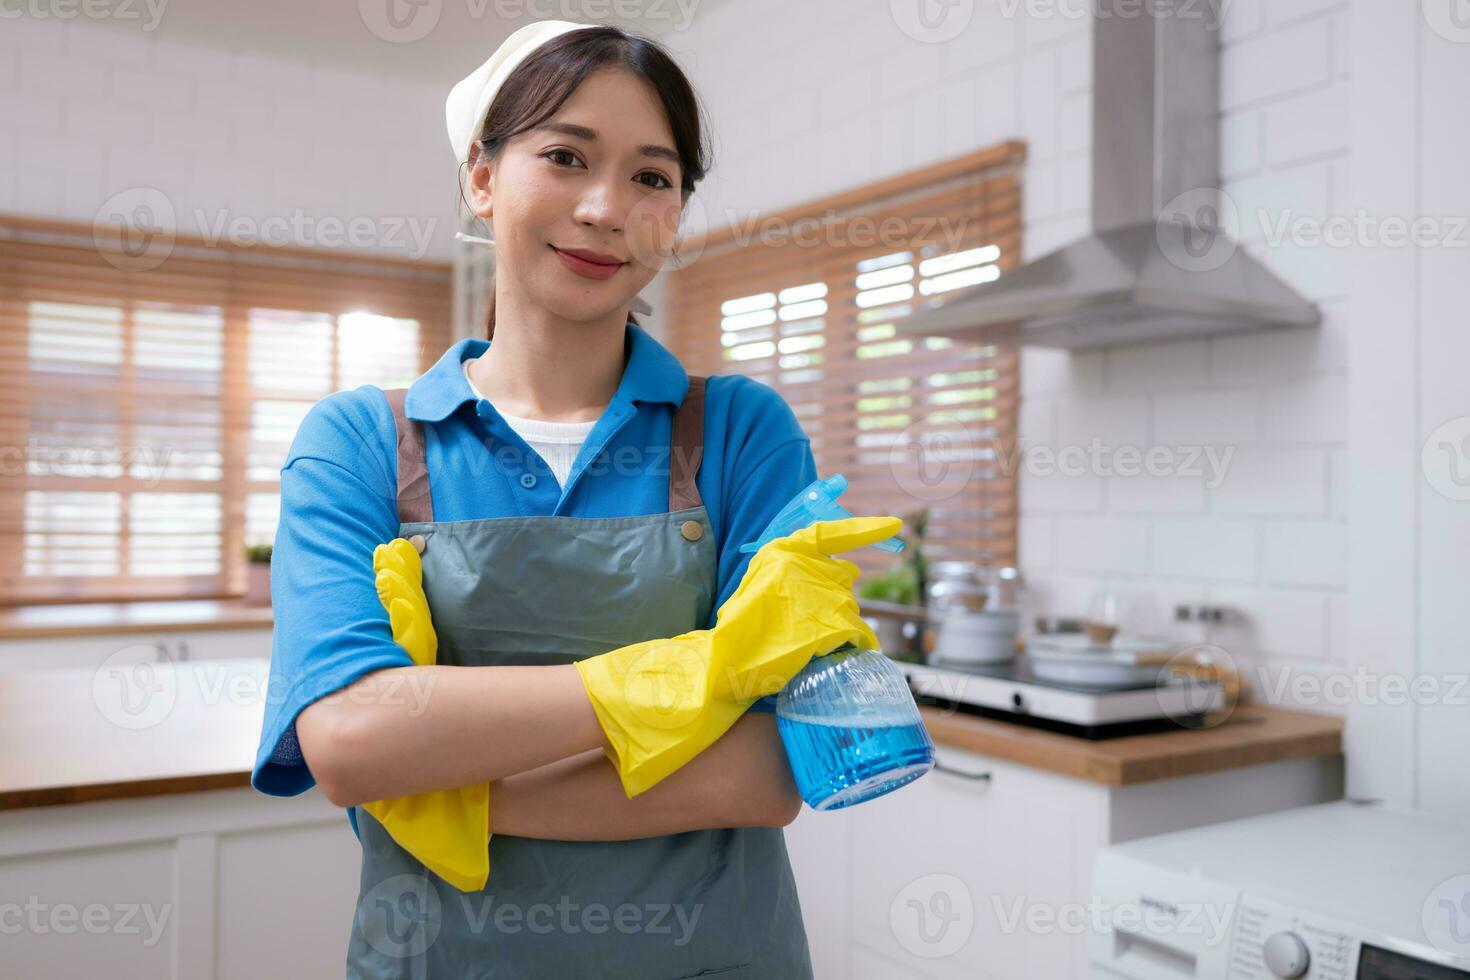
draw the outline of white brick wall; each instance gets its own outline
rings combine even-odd
[[[1323,307],[1326,323],[1318,330],[1130,346],[1077,354],[1029,349],[1023,354],[1023,440],[1034,448],[1084,447],[1096,437],[1108,448],[1209,446],[1228,456],[1223,483],[1179,475],[1021,474],[1021,550],[1037,607],[1082,613],[1095,589],[1122,592],[1134,628],[1170,629],[1171,604],[1180,599],[1225,601],[1243,615],[1226,638],[1246,666],[1256,661],[1310,666],[1345,655],[1331,644],[1329,606],[1342,600],[1346,519],[1341,458],[1346,446],[1346,289],[1340,257],[1324,249],[1266,242],[1281,215],[1323,218],[1341,206],[1348,151],[1347,5],[1343,2],[1234,0],[1223,26],[1222,165],[1246,246]],[[744,55],[762,45],[787,5],[750,1],[709,12],[671,43],[696,55],[695,79],[717,128],[717,172],[706,201],[712,221],[814,198],[1010,137],[1028,142],[1024,213],[1026,258],[1036,257],[1088,230],[1091,97],[1089,23],[1064,15],[1027,20],[1027,6],[977,0],[973,19],[956,39],[937,45],[915,42],[878,9],[858,17],[847,5],[820,3],[822,31],[803,42],[794,74],[753,72]],[[775,107],[765,98],[772,85],[786,92]]]
[[[1221,485],[1184,475],[1021,475],[1021,550],[1036,606],[1082,613],[1094,589],[1123,592],[1135,628],[1169,629],[1172,604],[1179,599],[1228,601],[1243,617],[1226,638],[1241,660],[1312,666],[1345,655],[1331,644],[1328,608],[1342,599],[1346,509],[1340,456],[1346,450],[1346,287],[1339,257],[1324,249],[1265,242],[1280,214],[1322,218],[1341,206],[1348,151],[1347,5],[1343,2],[1234,0],[1223,26],[1222,165],[1247,247],[1323,306],[1326,322],[1320,330],[1141,345],[1078,354],[1030,349],[1023,354],[1023,439],[1032,447],[1085,447],[1094,437],[1110,448],[1207,446],[1231,453]],[[822,31],[803,42],[795,77],[752,70],[745,56],[765,41],[788,5],[750,1],[710,11],[671,43],[696,55],[695,79],[717,128],[717,172],[706,202],[712,221],[814,198],[1010,137],[1028,142],[1024,213],[1026,257],[1032,258],[1087,231],[1091,100],[1089,23],[1064,15],[1027,20],[1027,6],[977,0],[973,19],[956,39],[939,45],[916,43],[879,10],[855,16],[848,5],[820,3]],[[779,124],[765,95],[771,85],[783,89]],[[793,127],[788,109],[806,117]]]
[[[1347,205],[1338,182],[1349,157],[1346,3],[1237,1],[1229,5],[1222,35],[1222,166],[1226,193],[1236,202],[1244,245],[1324,309],[1321,329],[1136,345],[1080,354],[1028,350],[1023,357],[1024,396],[1028,404],[1063,400],[1078,417],[1106,416],[1109,403],[1125,396],[1146,402],[1147,432],[1113,445],[1210,446],[1231,454],[1222,484],[1209,488],[1207,477],[1108,477],[1092,514],[1081,513],[1093,500],[1037,485],[1071,480],[1063,476],[1022,482],[1023,534],[1042,534],[1050,546],[1024,569],[1050,595],[1085,595],[1102,586],[1134,597],[1135,617],[1167,626],[1170,601],[1181,594],[1238,609],[1241,619],[1214,637],[1249,670],[1310,671],[1347,662],[1342,633],[1347,531],[1342,478],[1332,463],[1347,447],[1346,340],[1348,297],[1340,255],[1322,247],[1268,246],[1264,235],[1283,215],[1322,218]],[[1117,522],[1126,517],[1148,525],[1144,562],[1136,546],[1121,547],[1111,564],[1085,549],[1091,560],[1085,569],[1068,562],[1067,536],[1115,542]],[[1053,378],[1068,360],[1102,381],[1083,391],[1059,389]],[[1057,432],[1056,446],[1069,445],[1078,437]],[[1342,710],[1311,702],[1304,707]]]
[[[1067,15],[1038,22],[1005,15],[1013,5],[979,0],[970,21],[955,40],[933,44],[916,41],[897,26],[884,4],[864,5],[825,0],[794,4],[773,0],[742,0],[703,11],[689,30],[663,39],[688,67],[714,127],[716,169],[700,196],[712,225],[826,195],[1018,136],[1030,142],[1025,211],[1028,256],[1045,237],[1063,241],[1085,227],[1088,191],[1085,173],[1090,141],[1089,24]]]
[[[410,220],[433,235],[429,257],[448,258],[453,244],[455,163],[443,131],[443,90],[435,86],[334,69],[165,39],[132,26],[50,18],[4,18],[0,40],[0,127],[17,135],[18,151],[0,147],[0,211],[89,223],[110,196],[131,188],[153,187],[168,197],[179,231],[198,235],[223,218],[256,226],[270,219],[294,221],[306,230],[299,245],[331,244],[332,227],[365,218],[373,221],[364,248],[389,254],[415,255],[421,246],[392,219]],[[344,237],[336,247],[356,247]]]

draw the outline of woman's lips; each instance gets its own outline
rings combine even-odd
[[[550,246],[565,266],[577,274],[591,279],[604,280],[611,278],[625,264],[621,262],[614,264],[595,262],[562,251],[554,246]]]

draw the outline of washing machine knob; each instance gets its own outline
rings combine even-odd
[[[1310,961],[1310,951],[1301,938],[1290,932],[1281,932],[1273,935],[1267,939],[1264,948],[1264,960],[1266,966],[1273,976],[1284,978],[1299,978],[1306,974]]]

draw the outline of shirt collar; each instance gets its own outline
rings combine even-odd
[[[627,358],[623,375],[612,401],[630,404],[638,402],[664,402],[679,406],[688,390],[688,376],[677,358],[637,324],[627,321],[625,343]],[[451,346],[432,367],[410,385],[405,402],[405,417],[419,421],[438,422],[452,414],[465,402],[477,400],[466,379],[462,361],[482,355],[492,345],[492,341],[466,337]]]

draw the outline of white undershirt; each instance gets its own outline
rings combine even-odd
[[[516,433],[539,455],[544,459],[556,477],[558,484],[564,488],[569,477],[572,465],[582,445],[598,420],[583,422],[554,422],[517,416],[497,410],[499,414]],[[467,383],[477,398],[486,399],[470,379],[470,366],[477,358],[462,361]]]

